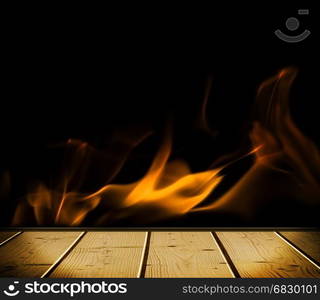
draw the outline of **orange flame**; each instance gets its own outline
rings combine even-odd
[[[221,169],[217,169],[191,174],[187,164],[182,161],[178,161],[168,162],[171,150],[171,138],[167,137],[146,174],[143,178],[134,184],[124,185],[107,185],[97,192],[85,198],[89,200],[95,197],[100,197],[103,199],[116,199],[117,205],[124,209],[128,209],[134,207],[152,206],[161,211],[160,218],[184,214],[203,201],[221,181],[222,177],[218,174]]]
[[[316,194],[320,195],[320,154],[318,149],[315,144],[302,133],[294,123],[290,114],[289,99],[289,90],[298,72],[293,68],[288,68],[281,71],[279,74],[262,84],[258,92],[258,98],[257,106],[260,110],[265,108],[266,112],[260,116],[260,122],[255,122],[251,137],[254,144],[264,144],[263,150],[257,153],[257,159],[266,161],[266,156],[271,155],[279,157],[292,167],[296,176],[301,184],[306,185]],[[275,168],[276,163],[269,159],[267,162]]]
[[[171,146],[171,135],[167,136],[155,157],[147,173],[137,182],[129,184],[107,184],[96,192],[89,195],[82,195],[73,191],[68,191],[69,177],[65,180],[59,192],[50,190],[43,185],[39,185],[36,191],[28,195],[28,203],[32,208],[38,224],[58,224],[75,226],[81,224],[89,213],[98,207],[107,209],[103,217],[97,220],[97,224],[106,224],[110,219],[123,218],[133,215],[140,211],[145,212],[143,216],[144,221],[165,218],[182,215],[192,212],[197,212],[217,210],[231,210],[248,214],[252,213],[256,206],[261,205],[261,200],[267,194],[273,195],[276,189],[270,190],[270,178],[274,176],[274,172],[288,174],[308,190],[308,199],[319,199],[320,191],[320,157],[319,152],[314,143],[304,136],[300,130],[295,126],[290,115],[288,97],[289,89],[296,75],[296,70],[292,68],[283,70],[276,76],[264,82],[260,87],[258,91],[256,108],[257,114],[251,133],[252,149],[247,155],[255,155],[255,161],[249,170],[224,194],[209,204],[201,206],[202,202],[207,198],[223,179],[221,172],[226,166],[233,163],[233,160],[222,167],[196,173],[192,173],[186,163],[180,160],[170,161]],[[13,224],[20,224],[26,208],[26,203],[21,203],[17,209]],[[86,145],[80,143],[79,152],[84,151]],[[152,207],[153,215],[146,213]],[[288,169],[282,167],[284,162],[288,165]]]
[[[161,211],[160,218],[184,214],[203,201],[219,183],[223,177],[217,175],[221,169],[217,169],[191,174],[186,163],[179,161],[168,162],[171,150],[171,138],[167,137],[146,174],[142,179],[135,183],[126,185],[108,184],[98,191],[88,196],[83,196],[73,192],[64,192],[60,194],[49,191],[45,186],[40,185],[36,191],[28,195],[28,199],[29,203],[34,209],[35,216],[38,224],[47,224],[49,215],[44,212],[50,212],[55,214],[51,218],[55,224],[61,224],[74,226],[79,225],[90,211],[96,208],[101,201],[111,201],[115,198],[115,206],[120,207],[124,210],[127,210],[123,213],[127,216],[130,207],[135,207],[148,206],[155,207]],[[120,213],[116,217],[122,217]]]
[[[319,203],[320,195],[320,155],[319,151],[314,143],[302,134],[302,133],[295,125],[290,115],[289,102],[289,91],[297,72],[294,68],[288,68],[283,70],[277,75],[264,82],[258,90],[256,106],[256,120],[253,125],[250,135],[255,152],[255,161],[252,166],[233,187],[215,203],[195,209],[195,211],[209,211],[218,208],[217,205],[224,210],[231,210],[248,216],[253,215],[258,206],[262,206],[266,198],[269,202],[274,196],[282,195],[284,193],[295,199],[298,194],[303,194],[302,199],[314,203]],[[281,174],[285,174],[285,179],[281,178]],[[289,187],[287,180],[291,180]],[[276,185],[275,178],[279,181]],[[282,168],[284,164],[288,168]]]

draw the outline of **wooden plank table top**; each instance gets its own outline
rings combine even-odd
[[[70,277],[74,278],[79,277],[139,277],[141,270],[141,262],[143,258],[144,249],[147,236],[147,232],[88,232],[65,260],[64,259],[49,276],[52,277]]]
[[[0,232],[0,245],[2,245],[9,241],[10,239],[19,234],[21,233],[17,231],[2,231],[4,232]]]
[[[320,269],[298,253],[295,249],[286,243],[273,232],[217,232],[217,235],[226,249],[233,263],[237,269],[241,277],[247,277],[258,278],[269,277],[273,278],[278,277],[282,278],[299,277],[320,277]]]
[[[306,232],[236,231],[212,232],[204,231],[198,232],[190,231],[186,232],[174,231],[143,232],[93,231],[86,232],[78,231],[29,231],[19,232],[0,232],[0,277],[64,277],[69,278],[84,277],[126,278],[133,277],[163,278],[176,277],[204,277],[208,278],[221,277],[288,277],[292,278],[311,277],[320,278],[320,232]]]
[[[43,231],[39,232],[24,232],[0,247],[0,277],[40,277],[68,248],[80,234],[79,232],[46,232]]]
[[[234,276],[213,237],[210,232],[152,232],[145,277],[163,277],[165,278],[174,277],[235,277]]]
[[[282,236],[292,243],[297,247],[304,253],[309,256],[313,259],[318,263],[320,263],[320,232],[311,231],[309,232],[279,232]]]

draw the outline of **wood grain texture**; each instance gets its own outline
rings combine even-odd
[[[150,241],[149,252],[145,273],[145,277],[157,278],[162,277],[233,277],[232,273],[213,237],[210,232],[152,232]]]
[[[280,234],[286,238],[301,250],[305,253],[311,257],[317,262],[320,264],[320,232],[282,232],[281,230]]]
[[[73,241],[79,236],[80,232],[24,232],[7,243],[0,247],[0,277],[40,277],[58,258]]]
[[[123,277],[121,278],[137,277],[139,273],[142,260],[144,246],[147,232],[88,232],[83,238],[64,260],[59,265],[51,274],[50,277],[69,277],[73,278],[82,277]]]
[[[11,237],[17,233],[17,231],[4,231],[0,232],[0,244],[7,240],[7,239]]]
[[[241,277],[255,277],[259,278],[266,277],[282,277],[286,278],[295,277],[320,277],[320,270],[296,251],[273,232],[216,232],[219,238],[223,244],[239,273]]]

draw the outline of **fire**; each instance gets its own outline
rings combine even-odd
[[[152,218],[162,218],[186,214],[189,211],[204,200],[220,182],[222,178],[219,174],[220,168],[192,174],[187,164],[182,161],[169,161],[171,150],[171,137],[168,135],[158,152],[145,176],[135,183],[127,184],[108,184],[93,194],[88,195],[84,195],[74,192],[67,192],[68,183],[65,183],[62,192],[51,191],[43,185],[39,185],[35,191],[27,196],[28,203],[33,209],[36,220],[38,224],[50,224],[50,223],[74,226],[80,225],[88,213],[93,210],[99,205],[107,204],[111,204],[111,210],[117,211],[115,216],[107,216],[111,219],[125,217],[147,207],[155,208],[159,213],[153,214]],[[14,220],[15,225],[23,218],[25,202],[18,207]],[[84,144],[81,143],[76,145],[83,150]]]
[[[115,198],[121,208],[125,208],[147,206],[154,206],[161,210],[162,217],[167,217],[173,215],[179,215],[184,214],[203,201],[219,183],[223,177],[218,175],[221,169],[216,169],[192,174],[189,169],[187,164],[182,161],[175,161],[169,162],[171,147],[171,140],[168,136],[156,156],[148,171],[144,177],[136,183],[128,185],[108,185],[104,187],[99,191],[85,198],[88,200],[98,196],[105,198]]]
[[[255,206],[260,205],[258,199],[263,198],[263,193],[267,193],[270,188],[268,184],[274,172],[282,173],[291,178],[304,190],[308,190],[308,201],[318,201],[320,193],[320,156],[318,150],[312,141],[305,137],[295,125],[290,115],[288,96],[290,87],[296,75],[296,70],[292,68],[287,68],[261,85],[258,91],[256,106],[256,118],[253,124],[250,136],[252,144],[251,148],[245,156],[255,156],[254,161],[250,169],[232,186],[221,196],[207,204],[203,205],[204,200],[210,200],[210,196],[223,180],[222,174],[226,167],[235,161],[230,161],[222,166],[196,173],[192,173],[187,163],[181,160],[171,160],[172,136],[168,133],[145,175],[136,182],[128,184],[119,184],[109,183],[94,193],[85,195],[70,189],[71,176],[64,178],[63,182],[58,189],[51,190],[41,183],[32,193],[27,195],[27,200],[20,203],[14,216],[13,225],[23,224],[26,212],[33,212],[36,222],[41,225],[52,224],[75,226],[82,224],[90,212],[97,210],[101,211],[94,224],[105,225],[111,220],[126,218],[136,215],[142,215],[144,222],[184,215],[188,213],[197,213],[221,210],[230,210],[247,214],[253,213]],[[76,143],[77,151],[83,156],[88,144]]]
[[[304,186],[317,197],[320,193],[320,153],[317,147],[311,140],[304,136],[300,129],[294,123],[290,114],[289,97],[289,90],[297,74],[296,70],[292,68],[288,68],[281,71],[279,74],[262,84],[258,92],[257,103],[258,108],[266,107],[266,113],[260,117],[260,122],[256,122],[251,135],[253,144],[259,144],[264,143],[263,152],[257,152],[257,158],[266,162],[265,157],[269,155],[277,156],[267,162],[271,166],[277,168],[277,162],[282,159],[293,169],[292,173],[297,177],[299,183]]]
[[[320,195],[320,154],[315,144],[306,137],[302,133],[295,125],[290,114],[289,103],[289,91],[297,72],[294,68],[288,68],[263,83],[258,90],[256,105],[256,117],[250,135],[252,145],[255,149],[255,161],[252,166],[235,185],[230,188],[218,201],[206,206],[195,209],[195,211],[207,211],[218,209],[236,211],[244,215],[251,216],[255,213],[257,207],[263,205],[263,201],[270,201],[275,196],[285,196],[294,199],[300,196],[304,202],[319,203]],[[275,177],[281,183],[275,184]]]

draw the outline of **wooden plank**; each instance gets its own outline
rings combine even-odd
[[[312,258],[318,263],[320,264],[320,232],[285,232],[281,231],[280,234],[290,241],[292,243],[300,250]]]
[[[153,232],[151,235],[149,253],[146,268],[145,277],[156,278],[162,277],[166,278],[171,277],[234,277],[218,246],[210,232]]]
[[[19,232],[15,231],[3,231],[1,232],[0,233],[0,245],[10,238],[11,238]]]
[[[4,245],[0,247],[0,277],[40,277],[59,257],[80,234],[80,232],[45,232],[24,232]]]
[[[269,277],[281,277],[285,278],[296,277],[320,277],[320,269],[318,268],[308,260],[301,255],[273,232],[217,232],[217,235],[231,258],[241,277],[254,277],[258,278]]]
[[[48,277],[69,277],[73,278],[82,277],[121,277],[123,278],[138,277],[140,272],[141,266],[147,234],[146,232],[88,232],[84,237],[63,261],[57,267]]]

